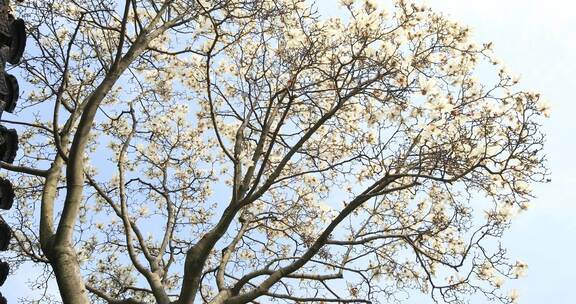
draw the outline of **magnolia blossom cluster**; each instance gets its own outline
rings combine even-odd
[[[178,0],[169,2],[132,1],[124,16],[111,1],[82,8],[75,2],[22,4],[38,34],[31,36],[40,53],[27,59],[26,79],[34,85],[24,107],[37,112],[34,121],[23,124],[21,166],[58,168],[56,181],[45,184],[46,172],[19,180],[20,227],[35,227],[39,215],[44,223],[61,214],[47,212],[46,189],[53,189],[53,205],[58,210],[66,198],[69,155],[78,126],[87,116],[94,115],[84,154],[84,182],[73,246],[84,283],[94,303],[153,302],[200,299],[206,303],[269,301],[273,298],[300,301],[388,302],[416,289],[439,301],[462,304],[472,292],[508,303],[518,301],[518,292],[505,290],[505,279],[522,277],[527,270],[526,262],[511,262],[504,248],[494,246],[517,214],[529,207],[532,183],[546,180],[540,119],[550,116],[550,105],[539,93],[517,90],[517,81],[493,54],[490,43],[477,44],[471,40],[470,29],[424,7],[404,0],[384,4],[374,0],[341,0],[341,17],[322,18],[305,0],[265,0],[203,1]],[[18,244],[24,261],[49,261],[36,234],[21,228]],[[95,100],[99,88],[113,82],[93,112],[84,112]],[[117,33],[125,25],[122,38]]]

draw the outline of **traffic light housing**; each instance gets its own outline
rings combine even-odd
[[[3,103],[3,111],[6,111],[10,113],[14,111],[19,94],[19,86],[16,78],[12,75],[4,72],[0,80],[0,97]]]
[[[14,195],[15,196],[12,184],[7,180],[3,178],[0,178],[0,209],[8,210],[12,207],[14,199]]]
[[[0,160],[7,163],[13,163],[18,149],[18,137],[17,133],[15,129],[8,129],[0,124]]]
[[[6,39],[10,46],[10,51],[9,56],[7,61],[12,64],[18,64],[23,54],[25,48],[26,42],[25,22],[21,19],[17,19],[12,22],[10,33],[10,36],[6,37],[2,37],[2,39]]]
[[[18,64],[23,54],[25,47],[26,42],[25,25],[23,19],[18,19],[14,20],[12,16],[8,16],[8,18],[13,20],[11,24],[8,26],[4,26],[0,32],[0,42],[2,45],[9,46],[9,50],[7,58],[7,62],[14,64]]]
[[[9,268],[10,270],[9,264],[3,261],[1,261],[0,264],[0,285],[1,287],[4,283],[9,273]]]
[[[21,19],[17,19],[12,15],[8,0],[0,0],[0,119],[4,111],[11,113],[15,110],[16,105],[19,95],[19,86],[16,77],[6,72],[6,64],[9,63],[15,65],[19,63],[22,57],[26,44],[26,29],[25,22]],[[15,129],[9,129],[4,126],[0,125],[0,161],[11,164],[14,160],[18,149],[18,136]],[[8,210],[12,207],[14,200],[14,190],[12,184],[6,179],[0,177],[0,209]],[[0,216],[0,251],[4,251],[8,249],[12,233],[10,226],[5,222],[2,216]],[[0,261],[0,286],[3,285],[9,273],[10,268],[8,263],[4,261]],[[0,292],[0,304],[5,304],[7,301],[4,296]]]
[[[0,251],[6,251],[8,248],[9,243],[11,238],[12,238],[12,231],[10,227],[4,220],[1,216],[0,219]]]

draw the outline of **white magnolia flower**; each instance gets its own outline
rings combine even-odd
[[[240,259],[245,260],[250,260],[255,258],[255,255],[253,251],[245,249],[244,249],[240,251],[239,255]]]
[[[509,291],[508,296],[512,302],[513,303],[517,303],[519,296],[519,294],[517,290],[515,289],[513,289]]]
[[[448,113],[454,109],[454,106],[446,96],[436,96],[429,99],[427,104],[426,106],[427,108],[440,114]]]
[[[394,41],[397,45],[401,45],[407,42],[408,40],[408,36],[407,31],[403,28],[400,27],[394,31],[395,35]]]
[[[365,5],[368,9],[373,10],[378,8],[378,1],[372,0],[365,0]]]
[[[551,106],[549,102],[548,101],[541,98],[540,98],[536,104],[538,111],[542,113],[545,117],[549,117],[550,116]]]
[[[494,277],[493,280],[494,287],[495,286],[499,288],[504,284],[504,279],[501,277]]]
[[[420,88],[422,95],[425,95],[434,94],[436,90],[436,80],[433,78],[427,78],[427,77],[423,75],[419,75],[419,82]]]
[[[528,268],[528,266],[525,262],[518,260],[512,269],[512,274],[513,272],[514,276],[518,278],[523,277],[526,275],[526,272]]]
[[[339,3],[342,6],[350,6],[354,4],[354,0],[340,0]]]
[[[529,192],[530,188],[529,184],[527,182],[523,181],[518,181],[516,182],[515,183],[516,189],[521,192]]]

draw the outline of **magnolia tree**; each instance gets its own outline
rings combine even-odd
[[[492,54],[491,45],[471,42],[469,29],[422,6],[401,1],[378,5],[373,1],[342,1],[338,17],[321,16],[312,4],[299,0],[216,0],[36,1],[27,0],[14,9],[28,23],[29,47],[19,74],[29,83],[20,103],[18,120],[1,121],[20,130],[20,150],[14,165],[2,163],[3,171],[15,184],[19,206],[9,220],[14,228],[12,265],[35,263],[36,275],[14,270],[13,276],[26,277],[35,289],[56,281],[60,294],[43,293],[22,302],[107,303],[261,303],[272,302],[357,303],[400,302],[421,292],[437,302],[464,303],[474,294],[505,303],[515,302],[519,295],[502,284],[523,274],[527,264],[508,256],[499,241],[514,215],[529,206],[530,184],[546,180],[539,122],[550,110],[537,93],[516,90],[516,81]]]

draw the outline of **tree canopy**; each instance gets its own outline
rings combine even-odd
[[[471,30],[426,7],[402,0],[377,6],[377,1],[342,0],[340,16],[323,16],[314,5],[302,0],[151,0],[29,1],[15,8],[28,25],[28,48],[18,75],[28,83],[15,119],[2,120],[20,130],[20,151],[14,164],[2,163],[3,172],[14,182],[18,209],[9,220],[15,232],[11,264],[35,263],[43,273],[33,283],[40,287],[55,278],[63,303],[232,303],[303,302],[376,303],[403,302],[409,294],[422,293],[441,303],[465,303],[473,293],[504,304],[516,301],[518,294],[503,287],[505,279],[521,276],[528,266],[508,255],[500,240],[516,213],[529,207],[531,184],[547,180],[540,123],[550,107],[538,93],[518,90],[517,81],[493,54],[491,43],[477,44],[471,40]]]

